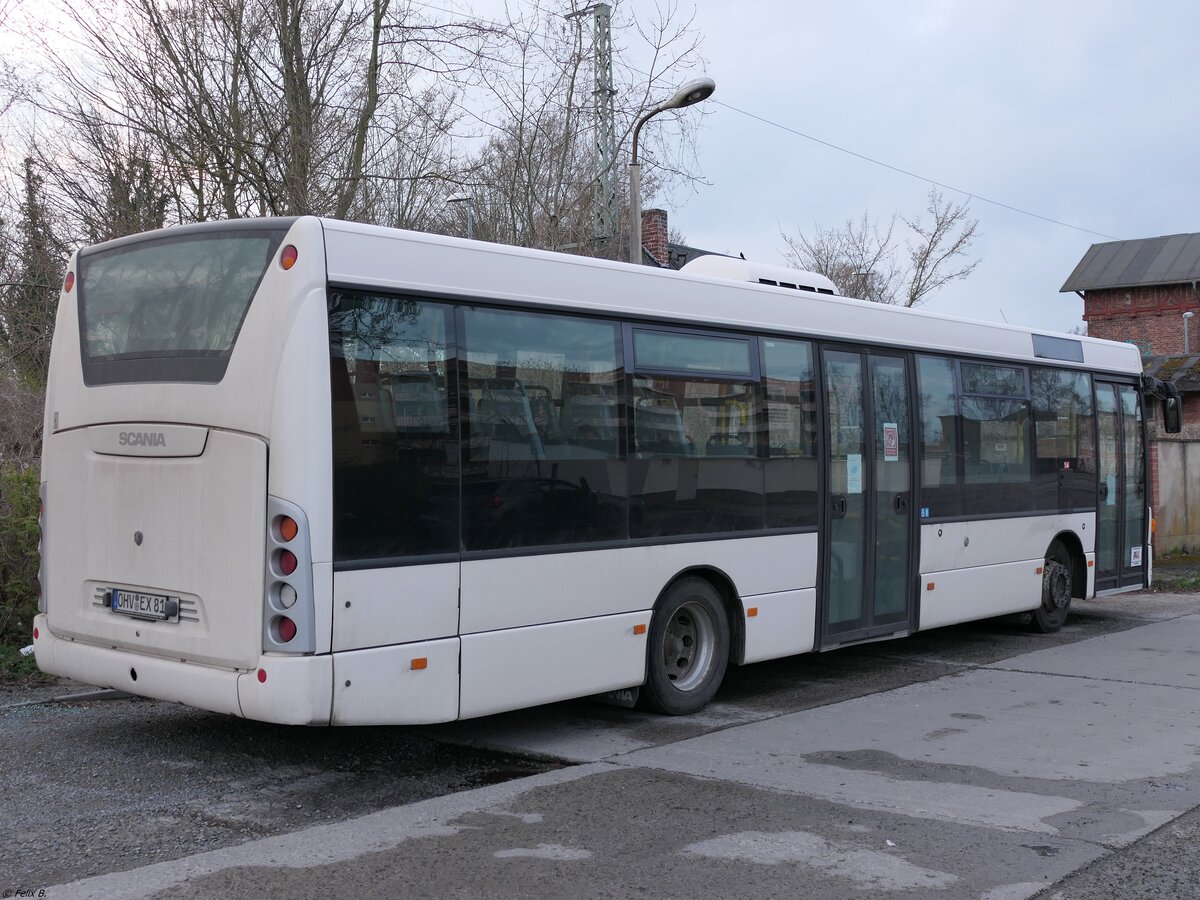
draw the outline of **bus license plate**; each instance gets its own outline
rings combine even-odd
[[[177,612],[177,606],[168,596],[117,589],[112,589],[110,598],[111,610],[115,613],[141,618],[164,620],[174,618]]]

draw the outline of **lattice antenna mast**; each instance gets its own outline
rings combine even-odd
[[[611,6],[606,3],[597,3],[569,15],[568,18],[581,17],[589,12],[593,14],[592,55],[594,78],[593,96],[595,109],[595,169],[594,232],[598,252],[604,253],[617,233],[618,209],[617,174],[614,99],[616,91],[613,86],[611,24]]]

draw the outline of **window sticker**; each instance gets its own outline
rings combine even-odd
[[[863,491],[863,481],[862,458],[861,454],[849,454],[847,457],[847,494],[861,494]]]
[[[899,460],[898,434],[898,427],[897,423],[883,423],[884,451],[884,462],[895,462]]]
[[[1142,546],[1130,547],[1130,567],[1140,567],[1142,564],[1142,556],[1143,550]]]

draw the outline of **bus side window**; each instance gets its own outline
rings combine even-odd
[[[619,445],[618,396],[623,374],[617,324],[570,316],[468,307],[462,311],[466,331],[463,341],[472,402],[462,492],[463,543],[468,551],[617,540],[627,537],[625,467]]]
[[[767,460],[765,464],[766,524],[770,528],[815,526],[817,521],[818,464],[816,456],[817,408],[811,343],[772,337],[760,340],[766,393],[767,439]]]
[[[334,558],[341,560],[394,558],[456,551],[458,547],[458,460],[453,436],[458,426],[447,400],[452,369],[446,356],[454,319],[448,306],[389,296],[346,291],[331,296],[330,337],[334,470]]]

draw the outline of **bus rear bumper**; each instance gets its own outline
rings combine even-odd
[[[147,697],[171,701],[225,714],[280,724],[329,724],[332,695],[332,659],[328,656],[262,657],[259,668],[248,673],[167,659],[60,638],[52,633],[44,613],[34,617],[36,662],[42,671],[89,684]],[[266,671],[266,680],[259,682],[259,670]]]

